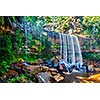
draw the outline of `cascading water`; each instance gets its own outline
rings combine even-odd
[[[64,61],[68,66],[69,64],[69,67],[73,65],[74,65],[78,68],[81,68],[83,63],[81,51],[79,42],[77,36],[76,36],[69,34],[58,33],[59,35],[60,49],[60,59]]]
[[[59,35],[60,47],[60,59],[62,59],[62,33],[58,33]]]
[[[64,46],[63,53],[63,57],[67,64],[67,43],[66,38],[67,38],[65,34],[63,36]]]
[[[77,36],[73,36],[74,45],[75,53],[76,63],[78,63],[79,62],[82,67],[83,61],[81,51],[79,42]]]
[[[69,35],[68,33],[67,37],[68,47],[68,55],[69,55],[68,59],[68,63],[73,64],[74,66],[75,62],[75,54],[73,41],[72,35]]]

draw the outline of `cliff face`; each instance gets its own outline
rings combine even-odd
[[[99,38],[97,39],[96,37],[92,37],[88,35],[78,35],[78,37],[79,39],[82,52],[100,52],[100,42]]]
[[[100,43],[98,38],[89,36],[87,35],[78,35],[79,40],[81,48],[83,59],[86,64],[90,66],[89,68],[91,69],[91,68],[95,67],[99,67],[100,65]]]

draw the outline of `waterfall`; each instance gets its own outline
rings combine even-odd
[[[67,37],[68,47],[68,56],[69,54],[68,59],[68,63],[73,64],[75,64],[75,55],[74,46],[73,39],[72,35],[69,35],[68,33]]]
[[[67,46],[66,35],[64,35],[66,34],[62,35],[63,39],[63,58],[67,63]]]
[[[77,37],[77,36],[72,35],[68,34],[58,33],[59,35],[60,50],[60,59],[62,59],[67,63],[71,65],[74,65],[78,63],[81,65],[83,64],[82,56],[80,46],[79,41]]]
[[[58,33],[59,35],[60,47],[60,59],[62,59],[62,53],[63,55],[62,50],[62,33]]]
[[[65,59],[67,63],[67,37],[68,36],[64,35],[64,40],[65,44],[64,48],[65,46],[64,53],[65,51],[64,55],[65,53]]]
[[[81,50],[78,38],[76,37],[78,36],[73,36],[74,46],[75,50],[75,54],[76,62],[77,64],[79,62],[81,66],[83,64],[83,60]]]

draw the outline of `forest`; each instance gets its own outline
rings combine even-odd
[[[0,83],[100,83],[100,29],[100,16],[0,16]]]

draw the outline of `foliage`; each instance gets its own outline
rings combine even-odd
[[[90,39],[89,42],[89,44],[88,44],[91,49],[95,48],[96,49],[100,49],[100,41],[99,43],[100,37],[100,31],[99,33],[100,29],[100,17],[98,16],[84,16],[83,19],[82,23],[83,33],[87,33],[84,35],[88,35]],[[83,43],[83,45],[84,45],[84,44]],[[87,46],[87,48],[88,48],[88,47]]]
[[[33,74],[32,76],[25,74],[21,74],[21,75],[8,78],[7,81],[9,83],[25,83],[32,82],[36,82],[35,77]]]
[[[4,17],[2,15],[0,18],[0,25],[4,25]]]
[[[8,71],[10,67],[10,65],[9,67],[6,61],[2,61],[2,63],[0,63],[0,75],[4,74],[4,73],[8,72]]]
[[[14,59],[19,56],[18,53],[20,47],[21,49],[21,46],[25,43],[21,41],[23,41],[22,33],[21,33],[18,29],[14,35],[13,35],[10,33],[6,34],[4,33],[0,34],[0,58],[1,56],[0,62],[4,61],[2,60],[9,62],[7,63],[14,61],[12,60],[16,60]]]
[[[94,61],[99,61],[100,59],[100,54],[98,53],[94,53],[96,52],[92,53],[86,53],[88,54],[84,53],[83,56],[83,58],[91,61],[96,60]]]
[[[0,61],[1,63],[4,59],[4,61],[8,62],[14,59],[14,52],[12,48],[12,42],[13,44],[12,40],[11,42],[12,36],[11,34],[7,35],[4,33],[0,35],[0,57],[1,57]]]
[[[54,28],[53,31],[60,32],[64,32],[64,29],[67,29],[68,25],[67,21],[71,18],[68,16],[47,16],[43,18],[45,19],[45,25],[47,25],[51,23],[52,23],[52,27]]]
[[[16,76],[11,78],[9,78],[6,80],[10,83],[14,83],[18,82],[22,83],[26,82],[26,81],[28,78],[26,75],[22,74],[20,76]]]

